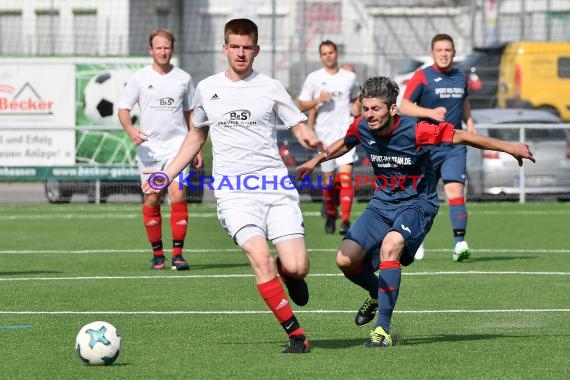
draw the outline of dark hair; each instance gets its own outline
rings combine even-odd
[[[174,37],[173,33],[166,29],[162,28],[158,28],[150,33],[149,40],[149,45],[151,48],[153,47],[152,42],[154,38],[154,37],[159,36],[163,37],[167,39],[171,42],[172,48],[174,48],[175,37]]]
[[[337,46],[333,41],[329,40],[324,40],[326,41],[322,41],[319,45],[319,53],[320,55],[321,47],[326,46],[331,46],[335,51],[336,53],[337,49]]]
[[[229,36],[230,34],[251,36],[255,45],[257,45],[258,39],[258,28],[256,24],[252,21],[244,18],[238,19],[233,19],[229,21],[225,24],[224,33],[224,40],[226,44],[229,42]]]
[[[433,49],[435,43],[439,41],[447,41],[451,42],[453,49],[455,50],[453,38],[450,35],[442,33],[443,34],[437,34],[432,38],[431,43],[431,49]]]
[[[397,84],[392,80],[387,77],[379,76],[377,77],[372,77],[366,80],[364,84],[361,88],[359,98],[361,102],[363,98],[377,98],[382,99],[389,107],[396,103],[399,92],[399,88]]]

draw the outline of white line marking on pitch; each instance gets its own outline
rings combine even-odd
[[[150,250],[142,248],[138,249],[96,249],[74,250],[52,250],[48,249],[44,250],[29,250],[25,249],[11,250],[0,250],[0,254],[36,254],[56,253],[75,254],[120,253],[146,253]],[[570,249],[515,249],[493,248],[482,248],[473,250],[476,253],[539,253],[570,253]],[[189,254],[196,253],[207,253],[230,252],[241,252],[241,249],[237,248],[219,249],[198,248],[194,249],[189,249]],[[337,248],[325,248],[321,249],[314,248],[307,251],[312,253],[323,252],[329,253],[337,251]],[[434,248],[432,249],[426,250],[426,252],[450,252],[449,248]]]
[[[173,280],[196,279],[240,278],[249,278],[255,276],[252,274],[232,274],[210,275],[155,275],[133,276],[91,276],[69,277],[16,277],[8,278],[0,277],[0,282],[29,281],[75,281],[98,280],[131,280],[164,279]],[[455,271],[443,272],[419,272],[403,273],[404,276],[423,276],[446,275],[534,275],[563,276],[570,275],[570,272],[535,272],[513,271]],[[337,277],[344,276],[340,273],[318,273],[314,274],[310,274],[309,277]]]
[[[88,209],[84,209],[73,212],[50,212],[45,214],[37,213],[31,215],[23,214],[10,214],[0,215],[0,220],[23,220],[56,219],[132,219],[140,218],[141,214],[137,212],[125,212],[122,210],[112,211],[114,210],[107,210],[103,212],[99,210]],[[570,214],[570,210],[482,210],[476,208],[470,211],[474,215],[521,215],[525,216],[532,215],[565,215]],[[216,212],[197,212],[191,214],[190,218],[213,218],[217,217]],[[303,216],[308,217],[321,217],[321,213],[316,211],[303,212]],[[165,212],[162,217],[170,218],[170,213]],[[353,212],[353,216],[359,216],[362,212]]]
[[[270,314],[272,311],[264,310],[228,311],[221,310],[219,311],[0,311],[0,315],[86,315],[97,314],[120,315],[232,315],[239,314],[243,315],[248,314]],[[494,313],[569,313],[570,309],[487,309],[471,310],[452,309],[448,310],[395,310],[394,313],[403,314],[448,314],[471,313],[475,314]],[[354,313],[354,310],[299,310],[295,314],[339,314]]]
[[[70,220],[74,219],[134,219],[141,218],[141,214],[125,214],[109,213],[89,214],[77,213],[79,214],[71,213],[66,214],[56,214],[12,215],[0,215],[0,220],[35,220],[58,219]],[[215,213],[198,213],[191,216],[194,218],[213,218],[218,215]],[[164,213],[161,215],[165,218],[170,218],[170,213]]]

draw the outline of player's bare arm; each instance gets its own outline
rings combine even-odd
[[[344,142],[344,139],[339,139],[329,146],[327,151],[321,152],[316,156],[306,162],[302,164],[297,167],[297,179],[301,179],[311,174],[315,167],[321,163],[330,159],[333,159],[342,156],[350,150]]]
[[[476,135],[477,131],[471,113],[471,109],[470,104],[468,100],[464,99],[462,105],[463,121],[466,123],[467,131],[471,133],[475,133]]]
[[[130,111],[129,109],[119,109],[118,114],[119,120],[121,125],[131,140],[134,144],[139,145],[147,140],[147,136],[138,128],[136,128],[132,125]]]
[[[472,146],[479,149],[491,150],[504,152],[512,155],[518,162],[521,167],[523,164],[523,159],[527,159],[535,163],[535,159],[527,144],[519,143],[512,143],[497,139],[471,133],[461,130],[455,130],[453,141],[454,144],[462,144]]]
[[[203,167],[203,155],[201,150],[200,150],[194,159],[192,165],[192,167],[196,168],[200,168]],[[185,119],[188,130],[190,131],[191,128],[195,128],[192,124],[191,120],[192,120],[193,113],[193,109],[192,111],[185,111],[184,114],[184,119]]]
[[[176,156],[168,166],[164,170],[170,179],[177,175],[187,166],[190,164],[199,153],[207,138],[209,129],[208,127],[197,128],[192,125],[187,135]]]
[[[322,140],[318,138],[313,129],[304,123],[300,123],[295,126],[291,128],[291,130],[297,139],[304,148],[309,149],[314,149],[320,152],[323,152],[327,151],[327,147]]]
[[[412,102],[408,99],[402,99],[399,109],[401,114],[407,115],[412,117],[423,118],[427,118],[440,122],[444,122],[447,111],[445,107],[438,107],[433,109],[429,108],[425,108],[418,105]]]
[[[307,101],[303,101],[299,100],[298,105],[301,111],[304,112],[318,106],[320,104],[329,102],[332,98],[332,94],[328,91],[324,90],[322,90],[319,95],[319,97]]]
[[[207,127],[197,128],[192,125],[189,132],[186,136],[176,156],[169,165],[165,168],[163,172],[168,178],[169,182],[194,160],[200,151],[207,138],[209,128]],[[146,181],[141,184],[141,187],[144,194],[160,192],[162,190],[152,186]],[[152,174],[152,172],[156,172],[156,170],[150,170],[148,171],[144,171],[145,174]]]

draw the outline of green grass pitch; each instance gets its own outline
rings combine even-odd
[[[257,293],[248,260],[219,227],[213,204],[190,204],[190,220],[185,255],[191,266],[190,272],[150,271],[150,250],[145,238],[139,204],[2,206],[0,216],[0,377],[7,379],[219,379],[223,378],[280,379],[351,379],[374,378],[397,379],[566,379],[570,368],[570,203],[471,203],[467,240],[474,251],[471,259],[461,263],[452,262],[451,249],[453,245],[447,207],[443,206],[427,239],[425,259],[404,268],[399,300],[393,319],[393,332],[399,344],[391,348],[371,350],[363,347],[371,326],[357,327],[353,319],[366,294],[341,276],[334,262],[341,235],[325,235],[318,204],[302,204],[312,270],[307,280],[311,294],[308,306],[293,308],[311,343],[312,353],[301,355],[282,355],[286,336]],[[123,337],[123,349],[115,364],[107,367],[86,367],[74,353],[74,339],[82,324],[102,319],[115,325]],[[163,205],[164,243],[169,248],[169,206]],[[355,204],[353,220],[366,205]]]

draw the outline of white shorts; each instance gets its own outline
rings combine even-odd
[[[334,172],[339,166],[344,165],[351,164],[356,161],[357,161],[358,157],[357,158],[356,148],[353,148],[345,154],[335,159],[329,160],[322,163],[320,165],[322,172]]]
[[[290,238],[297,238],[304,235],[303,217],[299,205],[299,195],[295,192],[287,192],[282,194],[253,192],[226,193],[224,196],[217,200],[217,210],[218,218],[222,226],[234,241],[237,233],[246,226],[255,226],[263,231],[266,239],[273,242],[286,240]]]
[[[140,172],[141,184],[148,180],[151,174],[145,174],[142,172],[146,169],[153,169],[157,171],[163,171],[172,159],[170,159],[159,161],[153,160],[155,161],[144,161],[137,157],[137,165]],[[172,179],[172,181],[180,182],[184,182],[184,179],[186,179],[190,172],[190,166],[187,166],[181,173]]]

